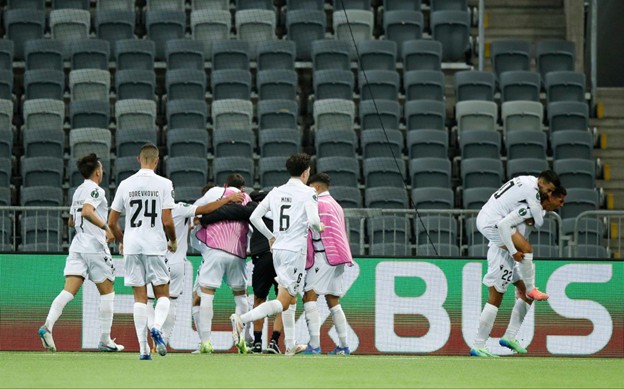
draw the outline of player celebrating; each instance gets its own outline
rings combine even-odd
[[[304,351],[307,346],[301,345],[295,346],[294,326],[297,295],[301,289],[305,270],[307,243],[307,233],[309,228],[321,233],[324,229],[318,214],[318,200],[315,191],[306,185],[310,174],[310,156],[302,153],[293,155],[286,160],[286,167],[291,177],[287,183],[272,190],[253,212],[250,218],[251,223],[268,239],[271,248],[279,286],[277,299],[269,301],[240,316],[235,313],[230,317],[233,328],[233,341],[242,353],[246,351],[245,341],[241,336],[244,324],[278,313],[283,312],[282,316],[286,348],[286,355],[292,355]],[[275,221],[272,233],[261,219],[270,211]]]
[[[95,154],[90,154],[78,160],[77,165],[79,171],[85,180],[75,191],[72,200],[68,224],[77,231],[72,241],[64,270],[65,284],[63,291],[56,297],[51,306],[45,323],[38,332],[44,347],[49,351],[55,352],[56,348],[52,335],[53,326],[60,316],[64,308],[74,297],[87,277],[94,282],[101,296],[99,317],[101,330],[101,335],[98,350],[108,352],[116,352],[124,350],[124,346],[116,344],[110,337],[113,316],[114,300],[115,295],[113,285],[115,279],[114,268],[107,242],[114,239],[107,224],[108,205],[104,190],[99,187],[103,177],[103,170],[102,163]]]
[[[309,178],[308,185],[316,190],[318,194],[318,205],[320,219],[325,228],[322,234],[312,230],[308,238],[306,272],[303,301],[307,324],[310,335],[310,341],[304,353],[309,354],[320,354],[320,329],[321,325],[320,316],[317,306],[318,295],[325,295],[339,339],[339,344],[328,354],[335,355],[350,355],[350,350],[347,344],[347,320],[338,299],[344,295],[343,281],[344,265],[352,266],[353,262],[346,232],[346,226],[343,209],[329,193],[330,177],[325,173],[319,173]]]
[[[160,159],[158,149],[154,144],[145,144],[141,149],[138,158],[141,168],[138,172],[119,183],[111,208],[109,224],[113,233],[123,250],[126,274],[124,284],[133,288],[134,300],[133,315],[135,327],[140,347],[140,360],[151,360],[146,331],[147,325],[147,291],[146,284],[151,283],[157,300],[155,311],[154,326],[149,330],[161,356],[166,355],[167,351],[162,335],[162,327],[167,317],[170,305],[169,294],[170,273],[165,256],[167,249],[173,252],[177,249],[175,229],[171,213],[174,207],[173,188],[171,181],[154,173]],[[125,239],[118,222],[121,211],[125,211]]]

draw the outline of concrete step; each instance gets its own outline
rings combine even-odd
[[[589,123],[590,127],[597,127],[600,133],[601,130],[616,130],[620,131],[624,133],[624,118],[611,117],[609,118],[604,118],[600,119],[594,118],[590,118]]]
[[[602,105],[603,109],[602,114],[604,118],[616,118],[621,120],[624,119],[624,112],[621,110],[624,105],[624,88],[597,88],[597,101]]]
[[[522,7],[534,9],[539,8],[563,8],[563,0],[485,0],[485,9],[498,8],[505,8],[509,7],[520,8]],[[469,6],[478,6],[479,0],[469,0]]]
[[[562,8],[542,8],[538,9],[526,8],[492,8],[486,10],[486,29],[518,29],[522,30],[535,29],[541,30],[554,29],[565,31],[566,23],[565,16]]]
[[[608,161],[614,164],[619,167],[623,165],[622,158],[624,154],[624,148],[611,148],[606,149],[594,149],[593,152],[594,157],[601,158],[602,162]],[[622,141],[624,143],[620,138],[618,141]]]

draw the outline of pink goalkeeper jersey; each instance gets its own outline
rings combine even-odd
[[[249,223],[246,221],[235,221],[225,220],[201,228],[196,234],[197,239],[205,244],[210,248],[222,250],[244,259],[247,257],[247,236],[249,229]],[[226,188],[222,197],[226,197],[239,192],[238,190],[230,188]],[[251,199],[247,193],[244,193],[244,199],[241,205],[246,205]]]
[[[306,266],[306,270],[312,267],[314,263],[314,253],[319,251],[324,250],[329,264],[335,266],[342,264],[346,264],[353,265],[352,257],[346,231],[346,226],[343,209],[328,192],[324,192],[318,195],[318,207],[320,219],[325,227],[324,231],[320,234],[312,230],[308,236],[308,245]]]

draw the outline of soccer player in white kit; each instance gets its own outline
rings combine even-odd
[[[500,340],[499,344],[519,353],[528,352],[517,341],[515,337],[534,299],[530,298],[527,292],[526,282],[520,270],[520,262],[514,259],[509,251],[497,245],[490,244],[487,256],[488,262],[488,271],[482,281],[488,288],[488,300],[481,314],[476,338],[470,352],[470,356],[485,357],[496,357],[485,346],[496,317],[505,292],[510,284],[516,285],[516,300],[507,330]],[[512,235],[519,234],[524,237],[528,235],[527,226],[534,226],[536,213],[541,219],[546,211],[554,211],[562,207],[566,196],[566,189],[558,185],[548,197],[544,197],[541,203],[543,210],[532,211],[524,205],[518,207],[497,223],[499,238],[508,247],[513,246]],[[532,253],[532,246],[527,242],[518,247],[520,253]],[[531,276],[534,277],[534,270]]]
[[[70,209],[69,226],[75,228],[76,232],[71,244],[64,271],[65,279],[65,285],[63,291],[56,297],[51,306],[45,323],[38,332],[44,347],[49,351],[55,352],[56,348],[52,335],[53,326],[62,313],[63,309],[74,297],[87,277],[96,284],[101,297],[99,314],[101,334],[98,350],[108,352],[116,352],[124,350],[124,346],[116,344],[110,337],[113,315],[114,299],[115,295],[113,285],[115,278],[111,254],[107,244],[113,237],[107,224],[108,210],[108,203],[103,189],[99,187],[103,176],[102,163],[95,154],[90,154],[77,161],[78,170],[85,180],[74,192]]]
[[[309,178],[308,185],[316,190],[318,197],[319,216],[325,228],[322,234],[311,230],[308,241],[305,284],[303,298],[305,315],[310,336],[310,341],[304,354],[321,354],[320,335],[321,321],[317,305],[318,295],[324,295],[332,317],[339,339],[339,343],[334,350],[329,352],[330,355],[350,355],[350,350],[347,343],[347,321],[339,301],[344,294],[344,287],[343,282],[345,265],[352,266],[353,262],[347,235],[343,208],[329,193],[330,177],[325,173],[318,173]]]
[[[175,206],[172,182],[166,178],[156,175],[155,170],[159,161],[158,148],[152,144],[144,144],[138,158],[141,168],[138,172],[119,183],[112,205],[108,223],[116,239],[123,247],[123,254],[125,262],[125,277],[124,284],[133,288],[134,298],[133,317],[140,348],[140,360],[151,360],[146,331],[147,327],[147,291],[146,284],[151,283],[157,300],[154,324],[150,332],[160,355],[165,356],[167,351],[161,332],[170,307],[169,292],[170,275],[165,256],[167,249],[173,252],[177,249],[175,229],[172,217],[172,210]],[[120,214],[125,210],[126,215],[124,233],[120,228],[118,222]]]
[[[268,239],[273,253],[273,258],[279,286],[277,299],[266,302],[240,316],[235,313],[230,317],[233,328],[233,337],[235,345],[243,352],[246,348],[245,340],[241,335],[245,324],[278,313],[282,312],[286,350],[286,355],[292,355],[305,351],[306,345],[295,345],[295,315],[297,296],[301,290],[305,274],[308,228],[320,233],[324,230],[318,212],[318,200],[315,190],[306,185],[310,174],[310,156],[303,153],[292,155],[286,162],[286,167],[291,177],[287,183],[272,190],[253,212],[250,218],[251,223]],[[267,228],[261,218],[270,211],[274,221],[273,233]]]
[[[186,275],[184,271],[185,267],[188,244],[189,231],[193,224],[194,217],[210,213],[224,205],[229,203],[242,201],[243,197],[241,193],[223,198],[199,207],[195,205],[180,202],[175,204],[175,206],[172,210],[172,217],[174,222],[178,247],[175,252],[167,251],[165,256],[170,270],[170,281],[169,290],[170,306],[168,314],[162,328],[162,336],[165,343],[168,344],[174,327],[177,298],[182,294],[185,279]],[[148,311],[148,328],[153,327],[155,313],[154,306],[154,292],[151,284],[148,284],[148,303],[147,307]]]

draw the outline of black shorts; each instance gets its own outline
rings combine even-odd
[[[252,278],[252,286],[255,297],[262,299],[266,299],[272,286],[274,287],[275,294],[277,295],[278,289],[278,285],[275,279],[276,273],[274,268],[272,255],[269,251],[264,253],[252,256],[252,262],[254,266]]]

